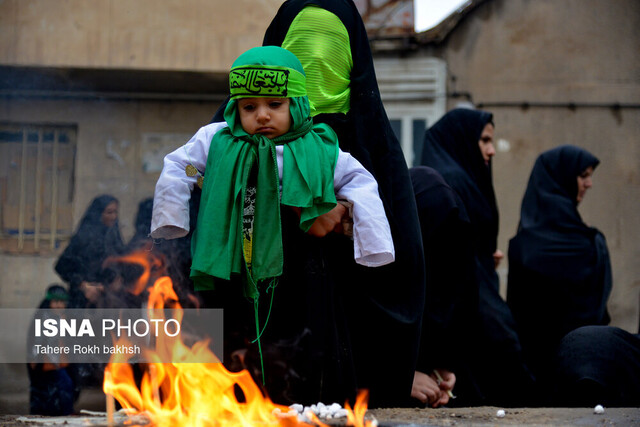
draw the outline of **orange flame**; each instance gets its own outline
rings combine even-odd
[[[352,425],[356,427],[371,427],[375,425],[372,421],[365,420],[365,416],[367,411],[368,403],[368,392],[364,390],[360,390],[356,398],[356,402],[352,411],[347,401],[345,404],[345,408],[347,412],[348,425]]]
[[[148,356],[153,360],[168,360],[165,356],[180,363],[150,363],[143,366],[144,374],[138,388],[132,367],[124,354],[114,354],[106,368],[103,392],[113,396],[125,408],[137,413],[144,413],[155,426],[248,426],[261,425],[288,426],[311,425],[300,420],[289,407],[273,403],[264,395],[247,370],[236,372],[229,372],[209,348],[207,340],[197,342],[189,348],[179,337],[158,337],[154,351]],[[170,301],[180,308],[171,280],[166,276],[158,279],[149,290],[148,311],[150,318],[157,317],[158,309],[162,309]],[[372,426],[364,418],[367,408],[367,392],[358,394],[354,412],[346,405],[349,425],[361,427]],[[117,260],[143,265],[144,273],[135,290],[140,292],[139,285],[147,279],[150,268],[142,255]],[[326,426],[315,417],[312,421],[314,425]],[[127,344],[126,339],[120,338],[117,345]],[[201,363],[204,359],[210,363]]]

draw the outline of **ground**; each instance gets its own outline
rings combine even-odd
[[[502,408],[490,407],[476,407],[474,408],[457,408],[421,409],[391,408],[370,410],[367,418],[374,416],[380,426],[400,427],[439,426],[466,426],[477,427],[500,426],[555,426],[572,427],[595,426],[623,426],[640,425],[640,408],[605,408],[604,414],[594,414],[594,408],[506,408],[504,417],[500,418],[495,414]],[[28,383],[25,366],[17,364],[0,364],[0,427],[12,427],[45,426],[46,417],[40,422],[26,424],[16,420],[24,415],[32,419],[28,414]],[[105,411],[105,397],[100,389],[87,389],[82,392],[76,406],[76,410],[83,409],[97,411]],[[344,423],[331,423],[335,425],[344,425]],[[77,417],[77,421],[85,417]]]
[[[496,414],[500,408],[492,407],[476,407],[450,409],[446,408],[434,409],[418,409],[392,408],[371,410],[367,415],[367,420],[375,417],[380,427],[386,426],[394,427],[461,426],[481,427],[498,426],[555,426],[572,427],[595,426],[625,426],[640,425],[640,408],[605,408],[604,414],[594,414],[594,408],[529,408],[505,409],[505,417],[499,418]],[[43,426],[52,424],[46,424],[47,418],[42,418],[42,422],[36,422],[27,424],[17,421],[20,415],[0,415],[0,426],[10,427]],[[66,425],[81,425],[81,418],[87,417],[77,417]],[[338,423],[334,421],[330,425],[337,426],[344,426],[342,422]],[[90,425],[107,425],[93,423]]]
[[[474,407],[476,408],[404,409],[381,409],[370,411],[376,418],[381,426],[471,426],[475,427],[496,426],[576,426],[623,426],[640,425],[640,408],[605,408],[604,414],[594,414],[594,408],[506,408],[504,418],[497,417],[497,411],[502,408],[490,407]]]

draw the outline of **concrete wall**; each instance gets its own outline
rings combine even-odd
[[[226,73],[233,60],[244,50],[261,44],[264,32],[283,0],[168,0],[160,2],[151,0],[65,0],[2,0],[0,4],[0,66],[54,67],[58,69],[125,69]],[[74,124],[78,128],[73,209],[73,223],[77,223],[94,196],[109,192],[120,200],[120,222],[123,238],[130,238],[139,201],[152,196],[162,156],[182,144],[201,126],[207,124],[220,102],[206,101],[208,87],[203,87],[203,96],[191,96],[201,101],[183,102],[167,100],[157,102],[137,100],[135,95],[124,100],[50,99],[0,97],[0,122]],[[39,303],[48,284],[59,280],[52,268],[59,253],[66,246],[64,242],[55,253],[38,256],[0,254],[0,307],[32,307]],[[162,92],[163,82],[152,83]]]
[[[225,71],[240,52],[260,44],[265,30],[283,0],[135,0],[2,0],[0,4],[0,64],[16,65],[128,68],[145,69],[193,70]]]
[[[604,231],[611,249],[615,287],[609,305],[614,325],[637,331],[640,284],[640,245],[637,239],[640,229],[640,143],[640,108],[607,109],[607,105],[640,102],[640,59],[639,51],[640,3],[635,0],[488,0],[467,16],[434,53],[448,62],[448,91],[470,92],[474,101],[494,113],[499,151],[494,161],[494,179],[501,216],[499,247],[506,252],[508,240],[515,234],[521,200],[534,159],[541,151],[567,142],[587,148],[602,160],[594,176],[594,185],[579,209],[586,221]],[[0,64],[80,68],[185,70],[222,73],[241,50],[261,43],[264,30],[274,15],[281,0],[235,0],[129,1],[121,0],[5,0],[0,2]],[[131,100],[22,100],[0,97],[0,121],[78,124],[76,187],[73,211],[75,224],[94,195],[109,191],[121,200],[121,224],[124,237],[130,237],[138,201],[153,194],[158,154],[180,144],[210,118],[218,102]],[[53,276],[49,274],[55,255],[47,257],[0,256],[0,307],[36,304]],[[529,102],[529,109],[509,106],[506,102]],[[503,292],[508,263],[501,268]],[[434,51],[432,47],[417,54],[425,56]],[[562,106],[572,102],[577,104],[573,110]],[[556,103],[546,108],[534,103]],[[584,107],[583,103],[606,105]],[[34,273],[25,276],[18,269]]]
[[[163,155],[184,143],[201,126],[208,123],[218,104],[201,102],[106,101],[16,100],[0,100],[0,120],[21,123],[28,123],[34,121],[48,123],[72,123],[77,125],[78,133],[76,160],[76,179],[73,204],[74,224],[79,221],[92,199],[99,194],[110,193],[120,200],[120,226],[123,237],[126,241],[133,235],[135,217],[139,202],[148,197],[152,197]],[[58,254],[66,246],[64,242],[55,254],[39,256],[0,255],[0,307],[32,307],[40,301],[48,284],[59,279],[52,269]]]
[[[579,208],[585,222],[600,229],[607,238],[612,260],[614,286],[609,305],[613,324],[637,332],[640,288],[640,242],[640,107],[640,1],[630,0],[489,0],[467,16],[444,42],[439,53],[448,63],[449,91],[469,92],[474,102],[494,114],[495,121],[498,152],[493,163],[494,180],[501,217],[499,246],[506,253],[508,241],[516,232],[521,201],[534,160],[544,150],[566,143],[577,145],[590,151],[602,161],[594,175],[594,185]],[[529,108],[508,104],[528,102]],[[506,278],[507,264],[501,269],[502,279]],[[616,103],[624,106],[618,109],[606,107]],[[448,107],[453,107],[457,101],[451,99]],[[568,103],[574,103],[576,108],[567,108]]]

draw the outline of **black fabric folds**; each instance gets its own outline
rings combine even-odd
[[[521,218],[516,236],[510,240],[508,254],[509,258],[508,301],[520,330],[523,347],[532,367],[540,376],[544,376],[559,341],[569,332],[581,326],[609,324],[609,317],[606,306],[612,285],[609,255],[604,235],[596,229],[584,224],[577,209],[577,178],[588,166],[597,167],[599,160],[585,150],[575,146],[563,145],[542,153],[535,162],[521,206]],[[540,309],[544,309],[545,316],[540,315]]]
[[[429,167],[420,166],[409,169],[416,199],[425,254],[426,284],[425,305],[419,356],[416,370],[429,374],[435,369],[447,369],[455,373],[457,380],[455,394],[462,400],[477,393],[467,358],[474,352],[474,340],[478,333],[478,291],[475,280],[475,271],[476,265],[471,242],[469,238],[471,224],[463,203],[452,188],[448,185],[437,171]]]
[[[552,386],[546,390],[553,390],[552,404],[563,407],[593,407],[598,404],[608,407],[638,407],[640,403],[640,336],[612,326],[586,326],[573,330],[562,339],[558,347],[555,370],[552,370],[553,376]]]

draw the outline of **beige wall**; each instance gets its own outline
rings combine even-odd
[[[508,140],[509,149],[503,143],[494,160],[494,180],[501,217],[499,245],[506,252],[508,241],[515,234],[521,201],[535,157],[545,150],[564,143],[577,145],[590,151],[602,161],[594,176],[594,185],[579,208],[584,220],[602,231],[607,238],[612,260],[614,286],[609,305],[613,324],[637,332],[640,288],[640,186],[640,75],[640,2],[632,0],[489,0],[464,19],[444,43],[441,53],[448,64],[449,77],[456,76],[455,86],[449,79],[449,89],[471,93],[475,103],[494,113],[497,139]],[[578,103],[575,109],[559,106],[520,108],[499,103],[525,101],[531,103]],[[580,103],[597,104],[635,104],[635,108],[610,108],[581,106]],[[506,264],[502,269],[502,278],[506,277]]]
[[[494,177],[501,218],[499,245],[504,251],[517,226],[520,203],[533,162],[541,151],[563,143],[572,143],[588,149],[601,159],[592,188],[580,208],[585,220],[605,232],[611,252],[615,286],[609,305],[614,324],[632,331],[637,330],[640,284],[640,243],[640,175],[640,109],[532,107],[528,109],[494,106],[499,102],[529,102],[638,103],[640,99],[640,61],[639,48],[640,4],[637,0],[489,0],[462,21],[440,48],[439,55],[448,62],[449,90],[469,91],[476,103],[495,103],[486,108],[495,114],[497,139],[505,139],[510,148],[503,144],[494,161]],[[261,43],[262,36],[281,0],[200,1],[98,0],[0,0],[0,65],[23,65],[189,70],[222,73],[242,50]],[[93,196],[108,191],[121,200],[121,221],[124,237],[130,237],[138,201],[152,195],[157,172],[145,172],[145,158],[174,141],[176,145],[209,120],[218,102],[26,100],[0,99],[0,121],[77,124],[76,194],[73,210],[76,223]],[[39,302],[43,288],[56,276],[49,274],[54,257],[0,257],[0,307]],[[160,145],[149,145],[149,135],[163,136]],[[500,269],[504,292],[507,263]],[[15,274],[17,265],[34,275]]]
[[[2,0],[0,4],[0,65],[65,68],[179,70],[225,73],[238,54],[251,47],[260,45],[265,30],[283,0],[165,0],[161,1],[149,0]],[[211,87],[203,87],[201,95],[192,96],[201,101],[187,102],[172,101],[166,94],[163,101],[121,100],[53,100],[0,98],[0,122],[71,124],[77,125],[76,181],[73,205],[73,220],[76,225],[94,196],[109,192],[120,200],[120,225],[125,240],[131,237],[138,203],[145,198],[152,197],[158,170],[146,171],[149,157],[157,164],[158,157],[182,144],[201,126],[208,123],[220,102],[207,101]],[[33,307],[42,299],[47,284],[59,280],[52,268],[58,255],[26,256],[0,254],[0,307]],[[164,90],[163,82],[154,83],[160,91]],[[66,247],[64,242],[58,252]]]
[[[125,242],[133,235],[135,215],[140,201],[152,196],[159,173],[154,170],[147,172],[145,158],[158,159],[157,149],[164,154],[183,144],[201,126],[208,123],[218,104],[200,102],[182,103],[141,101],[70,101],[0,100],[0,120],[18,123],[74,123],[78,129],[76,161],[75,192],[73,203],[74,224],[79,221],[92,199],[99,194],[110,193],[120,200],[120,226]],[[47,284],[60,280],[52,269],[58,254],[39,256],[0,255],[0,307],[33,307],[41,300]],[[149,144],[147,135],[165,137],[158,145]],[[66,247],[64,242],[58,252]]]
[[[282,0],[91,0],[2,0],[0,4],[0,64],[21,65],[185,70],[225,71],[241,51],[261,44],[264,32]]]

